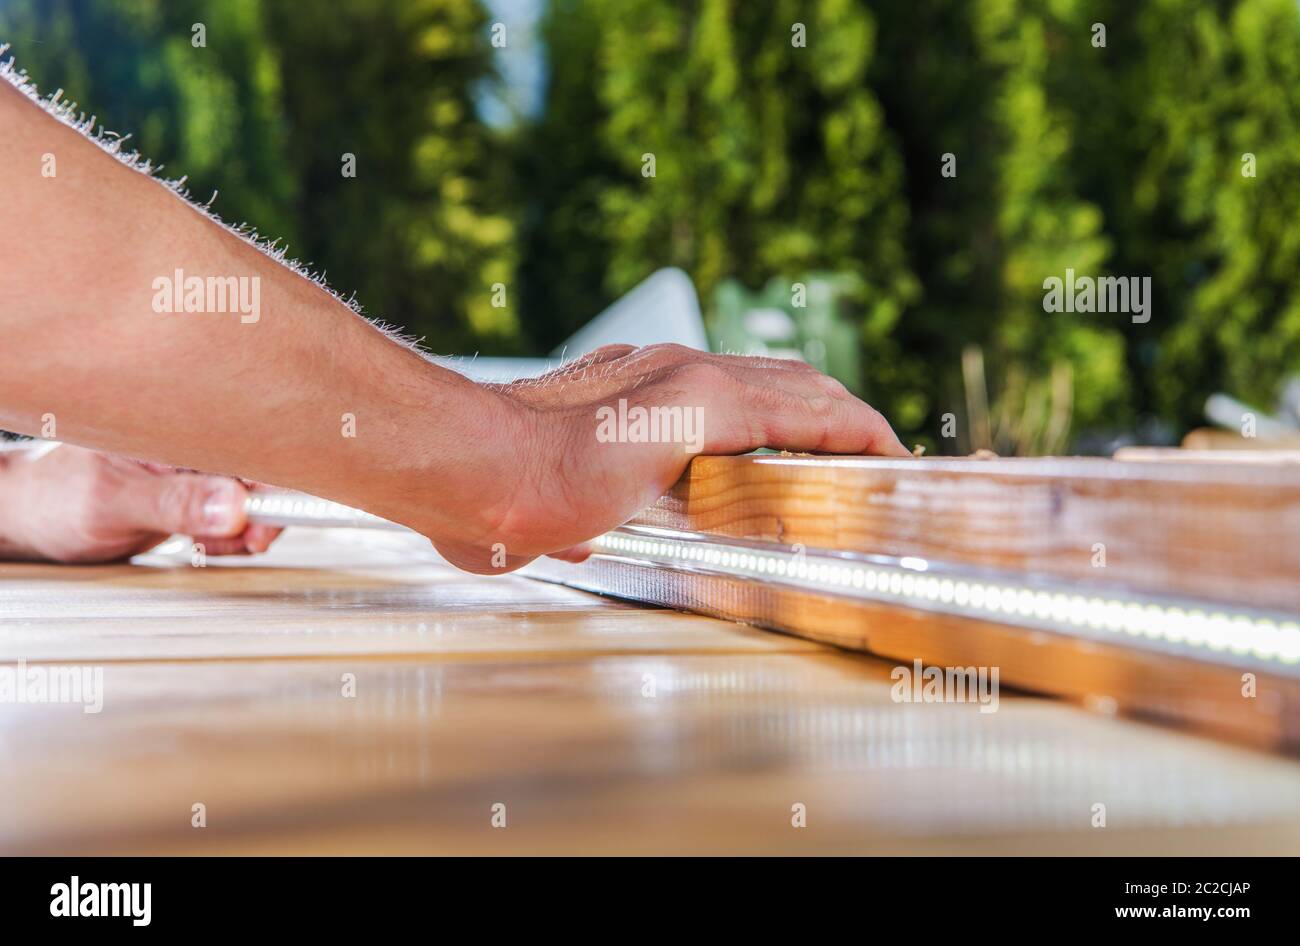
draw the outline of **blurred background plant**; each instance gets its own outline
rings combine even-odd
[[[882,409],[902,434],[944,454],[985,447],[1012,454],[1107,448],[1127,439],[1170,440],[1201,421],[1206,395],[1225,389],[1248,404],[1269,404],[1300,360],[1300,8],[1290,0],[623,0],[0,0],[0,38],[44,91],[63,90],[187,185],[225,217],[277,237],[376,316],[443,352],[544,353],[657,268],[680,265],[696,282],[716,347],[795,354],[831,371]],[[1126,314],[1044,313],[1042,280],[1070,268],[1081,274],[1152,276],[1152,320],[1134,325]],[[356,178],[340,174],[343,154],[356,155]],[[192,24],[204,23],[206,46],[192,45]],[[494,284],[506,286],[506,306],[492,306]],[[505,46],[492,45],[495,23],[505,24]]]

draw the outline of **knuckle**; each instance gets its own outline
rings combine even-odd
[[[890,425],[883,414],[873,406],[865,402],[860,402],[865,410],[866,415],[872,423],[886,427]]]
[[[792,373],[804,373],[817,370],[798,357],[781,357],[766,355],[747,354],[733,356],[747,367],[758,370],[777,371]]]
[[[829,418],[834,411],[835,407],[833,399],[827,395],[820,395],[805,399],[808,411],[812,416],[821,419]]]
[[[673,380],[687,387],[713,388],[723,384],[730,380],[730,375],[721,367],[713,363],[701,361],[694,361],[677,366],[673,373]]]
[[[690,349],[675,343],[660,343],[647,346],[639,350],[638,355],[653,367],[664,367],[679,363],[694,354]]]
[[[609,343],[601,346],[593,350],[587,357],[594,360],[620,357],[636,350],[634,345],[622,343]]]
[[[552,373],[557,374],[578,370],[601,360],[603,349],[597,349],[576,357],[564,363]]]
[[[153,495],[152,500],[153,505],[152,514],[160,525],[173,526],[180,523],[201,521],[202,513],[202,497],[199,491],[190,487],[182,476],[168,477],[166,481]]]
[[[848,389],[841,381],[830,375],[819,372],[815,372],[815,377],[823,389],[837,396],[844,397],[849,395]]]
[[[801,399],[780,388],[757,384],[746,384],[745,389],[747,401],[756,408],[769,413],[787,414],[798,409],[798,403]]]
[[[745,357],[756,367],[805,373],[817,371],[799,356],[751,355]]]

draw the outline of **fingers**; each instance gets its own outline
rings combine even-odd
[[[260,524],[250,524],[241,536],[242,542],[247,551],[251,553],[259,553],[267,551],[270,546],[281,533],[281,528]]]
[[[192,541],[195,546],[201,546],[204,556],[250,555],[254,551],[247,547],[242,536],[228,537],[193,536]]]
[[[702,407],[705,453],[742,453],[759,447],[829,453],[911,457],[881,413],[850,394],[839,382],[811,369],[776,376],[768,367],[748,364],[746,358],[727,363],[696,362],[681,366],[660,383],[640,393],[640,403],[653,402],[658,394],[668,402]]]
[[[738,453],[765,446],[781,449],[910,456],[881,414],[854,397],[841,383],[800,361],[767,357],[711,354],[672,344],[636,348],[628,345],[606,345],[541,378],[509,386],[512,397],[550,409],[579,409],[623,399],[653,407],[655,403],[688,407],[713,405],[705,422],[711,434],[708,453]],[[733,390],[738,383],[745,391]]]
[[[119,508],[115,511],[122,525],[144,532],[174,533],[215,538],[240,536],[248,525],[245,512],[246,489],[239,481],[223,477],[194,474],[146,474],[125,481],[116,498]],[[259,542],[266,541],[265,535],[259,535]]]
[[[779,449],[839,454],[862,454],[911,458],[911,454],[900,441],[885,418],[871,406],[852,396],[838,398],[828,394],[805,394],[773,391],[769,388],[746,383],[740,397],[751,410],[751,431],[755,423],[760,427],[763,446]]]
[[[541,379],[564,380],[578,389],[568,391],[565,400],[570,404],[630,395],[648,405],[661,393],[665,404],[714,405],[705,418],[707,452],[743,452],[765,446],[775,449],[911,457],[882,414],[852,395],[841,383],[800,361],[755,356],[717,355],[670,344],[635,348],[625,345],[608,345]],[[680,393],[671,392],[679,384]]]
[[[277,527],[255,524],[249,526],[242,534],[234,536],[191,535],[194,546],[201,546],[204,556],[246,556],[265,552],[283,530]],[[168,533],[158,533],[158,541],[162,541]]]
[[[141,531],[186,534],[203,544],[206,554],[215,556],[266,552],[283,530],[274,526],[247,523],[245,508],[248,490],[240,481],[224,477],[195,474],[165,473],[132,484],[121,495],[121,514],[126,524]]]

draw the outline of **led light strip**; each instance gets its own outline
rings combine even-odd
[[[1236,606],[1109,589],[1084,593],[1069,584],[1035,580],[1029,584],[1018,575],[953,566],[914,557],[899,558],[822,550],[801,551],[741,540],[718,541],[710,536],[627,525],[592,540],[595,555],[641,565],[783,585],[835,596],[897,605],[1102,641],[1117,640],[1126,644],[1221,663],[1267,666],[1271,670],[1300,677],[1300,624],[1294,615],[1265,612]],[[408,531],[402,526],[345,505],[295,492],[253,492],[246,503],[249,521],[281,526],[343,527]]]
[[[1080,592],[1077,587],[1040,582],[1029,584],[1019,577],[994,572],[959,569],[917,558],[896,558],[835,552],[782,550],[655,529],[626,527],[594,539],[593,545],[598,556],[668,568],[785,585],[832,595],[892,604],[1069,635],[1179,653],[1199,659],[1248,665],[1266,664],[1272,670],[1300,676],[1300,625],[1294,616],[1260,612],[1229,605],[1198,602],[1113,590]]]
[[[250,493],[244,505],[249,522],[276,526],[344,527],[408,531],[405,527],[358,509],[298,492],[258,491]]]

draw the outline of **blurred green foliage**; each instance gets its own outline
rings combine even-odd
[[[679,265],[695,279],[716,337],[735,339],[746,302],[788,310],[796,347],[832,339],[827,364],[882,409],[904,433],[935,442],[946,413],[966,414],[971,398],[962,352],[982,351],[994,417],[1032,415],[1049,389],[1072,411],[1070,429],[1122,429],[1156,416],[1177,430],[1199,423],[1204,396],[1220,387],[1261,405],[1300,363],[1300,225],[1300,9],[1285,0],[549,0],[541,26],[551,72],[542,114],[507,128],[487,127],[475,107],[477,89],[493,78],[492,17],[479,0],[0,0],[0,38],[45,90],[61,87],[189,185],[200,202],[218,188],[217,211],[281,238],[372,315],[407,329],[436,351],[544,352],[661,265]],[[1044,313],[1043,279],[1078,273],[1153,277],[1151,322],[1134,325],[1126,314]],[[788,303],[795,281],[834,285],[834,302],[809,313]],[[207,48],[191,47],[192,23],[207,25]],[[339,173],[343,153],[356,154],[357,178]],[[492,284],[509,287],[505,308],[490,305]],[[1242,176],[1244,154],[1254,155],[1256,177]],[[945,153],[954,156],[956,176],[942,175]]]
[[[491,306],[491,286],[513,279],[516,232],[509,199],[511,154],[479,120],[474,107],[474,86],[492,73],[487,15],[477,2],[456,0],[0,0],[0,42],[10,43],[19,63],[46,93],[58,88],[115,131],[133,133],[132,144],[174,178],[184,175],[193,198],[204,204],[218,190],[213,209],[229,222],[246,222],[319,271],[344,295],[354,294],[368,315],[401,327],[439,351],[471,350],[481,345],[509,351],[522,343],[513,308]],[[203,23],[206,46],[195,47],[192,26]],[[344,154],[355,156],[355,177],[344,177]]]

